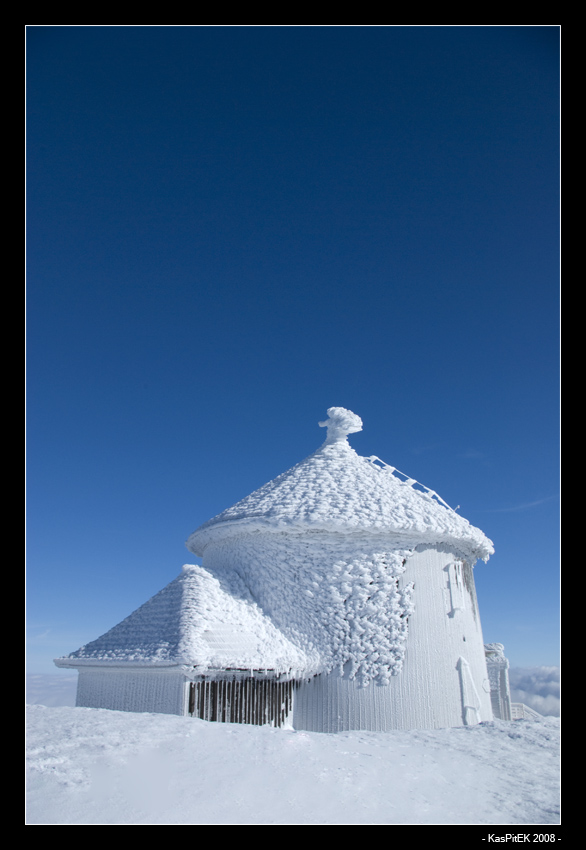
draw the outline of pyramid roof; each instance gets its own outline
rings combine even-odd
[[[282,671],[307,667],[307,657],[282,635],[256,604],[236,574],[225,580],[213,576],[201,566],[185,565],[180,575],[127,618],[100,637],[67,656],[56,660],[58,667],[73,667],[99,665],[153,665],[168,666],[180,664],[206,669],[268,669]]]

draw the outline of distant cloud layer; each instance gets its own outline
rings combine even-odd
[[[511,668],[509,673],[511,692],[511,698],[513,702],[521,702],[545,716],[560,716],[560,668],[543,666],[534,668]]]
[[[26,699],[28,704],[37,705],[44,705],[49,707],[66,706],[75,706],[78,673],[65,675],[37,674],[27,674],[26,679]]]

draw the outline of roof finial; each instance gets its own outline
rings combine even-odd
[[[361,418],[351,411],[341,407],[332,407],[327,410],[329,419],[318,423],[320,427],[327,427],[327,437],[324,444],[330,444],[336,442],[345,442],[348,434],[357,432],[362,430],[363,424]]]

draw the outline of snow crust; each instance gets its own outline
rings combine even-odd
[[[28,708],[27,757],[27,824],[300,824],[439,824],[532,825],[546,825],[559,823],[559,719],[496,721],[473,726],[431,731],[355,732],[324,734],[252,726],[211,723],[187,717],[78,708],[47,708],[39,705]]]

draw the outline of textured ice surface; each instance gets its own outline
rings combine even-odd
[[[216,542],[206,550],[206,567],[219,576],[238,573],[266,614],[291,642],[302,649],[309,663],[307,672],[328,672],[334,669],[365,684],[374,677],[381,685],[401,670],[411,605],[412,585],[399,586],[410,550],[390,548],[374,551],[368,535],[357,535],[340,541],[337,534],[323,532],[307,535],[284,533],[259,534],[255,532]]]
[[[200,566],[186,565],[178,577],[123,621],[96,640],[82,647],[65,659],[59,659],[59,666],[73,666],[79,661],[144,662],[166,664],[182,663],[212,668],[265,666],[284,669],[307,666],[307,661],[302,652],[283,636],[259,608],[237,575],[227,576],[221,582]]]
[[[200,557],[210,540],[248,528],[280,530],[284,529],[329,530],[344,534],[366,529],[372,534],[393,532],[417,538],[419,543],[457,543],[473,564],[479,558],[486,560],[494,551],[491,541],[465,519],[436,500],[430,493],[415,489],[411,480],[403,481],[393,474],[392,468],[377,465],[372,460],[359,456],[343,438],[332,442],[327,441],[312,455],[204,524],[189,539],[186,546]]]

